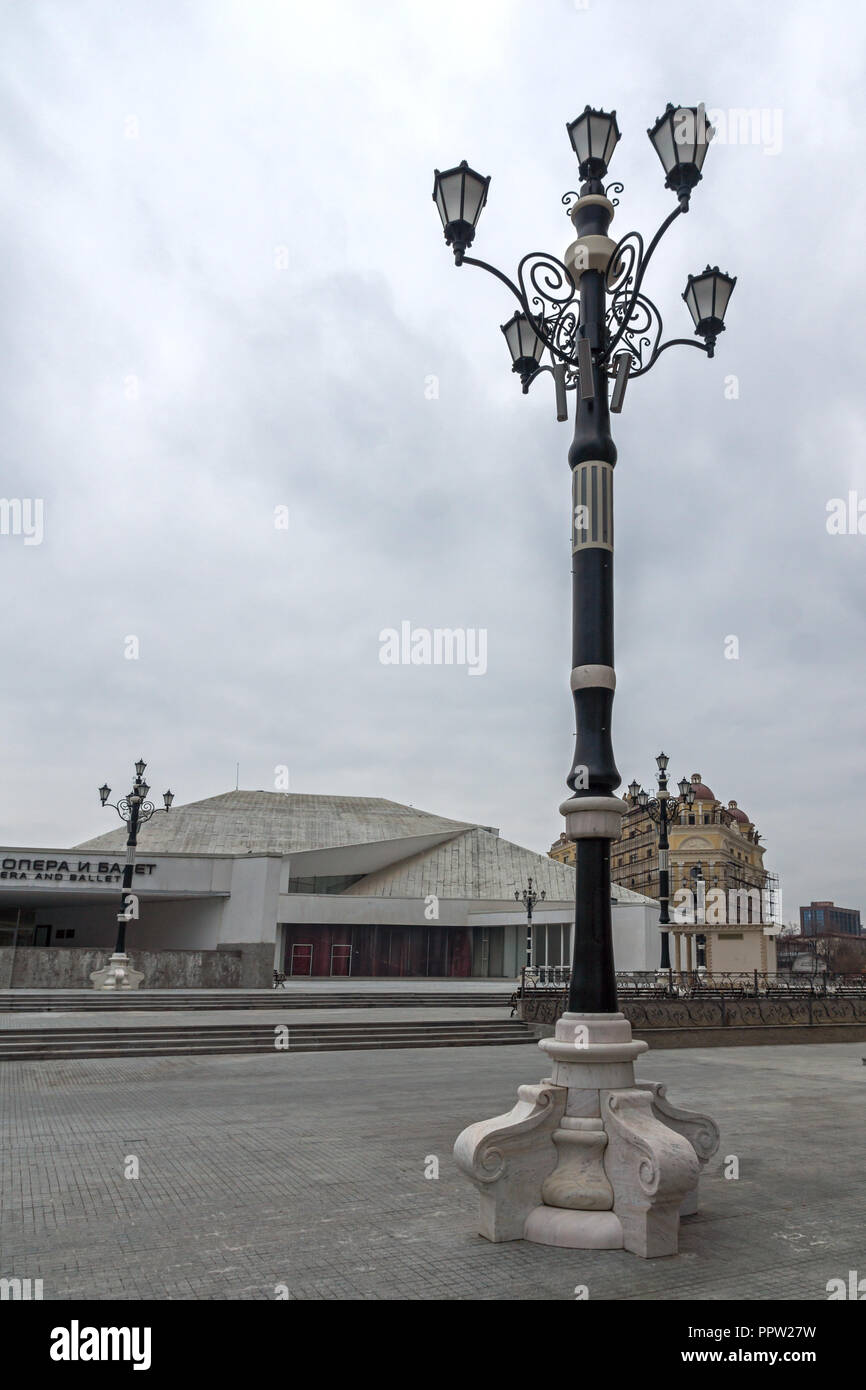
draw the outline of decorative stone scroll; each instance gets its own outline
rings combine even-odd
[[[526,1239],[536,1243],[579,1249],[626,1249],[644,1258],[676,1254],[680,1216],[696,1211],[699,1174],[720,1143],[718,1130],[711,1118],[673,1107],[662,1084],[635,1082],[634,1061],[648,1046],[632,1039],[630,1022],[621,1014],[565,1014],[558,1020],[554,1035],[538,1044],[552,1062],[553,1076],[537,1085],[520,1086],[518,1104],[508,1113],[468,1127],[456,1141],[454,1157],[481,1194],[479,1233],[492,1241]]]

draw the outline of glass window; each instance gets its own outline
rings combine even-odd
[[[338,894],[361,879],[365,875],[329,875],[321,876],[290,878],[288,884],[287,893],[292,894]]]

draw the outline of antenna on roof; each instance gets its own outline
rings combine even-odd
[[[240,789],[239,788],[239,761],[236,765],[236,790]]]

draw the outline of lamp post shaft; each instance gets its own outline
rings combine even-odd
[[[613,473],[617,455],[611,433],[606,370],[595,366],[592,397],[578,393],[574,438],[568,456],[572,477],[572,571],[573,605],[572,685],[576,728],[575,754],[568,782],[572,795],[566,824],[576,840],[576,889],[574,945],[568,1008],[573,1013],[614,1013],[617,1007],[610,906],[610,836],[592,833],[594,826],[610,824],[588,808],[583,815],[579,803],[592,797],[595,808],[599,798],[610,799],[612,809],[620,804],[611,796],[621,780],[613,756],[611,725],[614,687],[613,592]],[[604,271],[590,268],[580,274],[581,330],[594,350],[602,346],[606,304]],[[573,212],[577,237],[606,237],[613,209],[605,201],[580,199]]]
[[[127,898],[132,886],[137,839],[137,833],[139,818],[139,806],[137,802],[133,802],[131,809],[127,842],[127,851],[123,874],[121,897],[121,911],[118,915],[118,927],[115,954],[125,954],[125,938],[127,902]]]

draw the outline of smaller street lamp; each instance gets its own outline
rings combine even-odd
[[[669,941],[669,933],[665,928],[670,925],[669,908],[670,887],[669,882],[669,843],[668,828],[679,816],[685,805],[692,805],[695,798],[694,789],[686,777],[678,783],[680,797],[671,797],[668,788],[667,768],[670,758],[662,751],[656,758],[658,789],[657,797],[651,799],[649,793],[633,780],[628,789],[631,801],[647,811],[651,819],[658,827],[658,851],[660,916],[659,923],[662,929],[661,957],[660,968],[668,971],[671,967]]]
[[[579,161],[579,174],[582,180],[601,179],[606,173],[616,145],[621,137],[614,111],[607,113],[601,110],[594,110],[588,104],[582,114],[565,126]]]
[[[695,325],[695,333],[707,341],[708,355],[712,356],[716,339],[724,329],[724,317],[731,294],[736,283],[736,278],[720,272],[719,268],[707,265],[706,270],[697,276],[689,275],[686,288],[682,296],[688,307]]]
[[[666,173],[665,186],[676,192],[679,200],[687,207],[691,192],[702,177],[701,171],[709,143],[715,133],[702,105],[697,107],[675,107],[669,102],[664,112],[647,132]]]
[[[143,775],[147,765],[143,759],[134,763],[135,777],[131,791],[116,804],[108,801],[112,789],[105,782],[98,790],[101,806],[110,805],[128,826],[127,851],[123,874],[121,896],[121,910],[117,915],[118,926],[115,949],[108,966],[91,974],[95,988],[134,988],[143,976],[130,970],[128,958],[125,952],[125,925],[135,913],[131,911],[129,898],[134,872],[138,828],[152,817],[158,809],[170,810],[175,795],[170,789],[163,793],[164,808],[157,808],[147,798],[150,788]],[[132,981],[137,974],[138,981]]]
[[[514,895],[516,901],[523,901],[526,911],[527,921],[526,956],[526,966],[531,969],[532,963],[532,913],[537,901],[544,901],[547,893],[543,890],[539,893],[533,886],[532,878],[528,877],[528,887],[521,891],[516,889]]]
[[[479,216],[486,201],[490,177],[485,178],[470,168],[464,159],[459,166],[442,172],[435,170],[433,197],[441,217],[446,244],[453,247],[456,264],[461,264],[465,251],[472,245]]]
[[[520,376],[522,382],[526,383],[526,379],[538,371],[544,351],[544,345],[532,322],[525,313],[518,311],[501,328],[512,358],[512,370]]]

